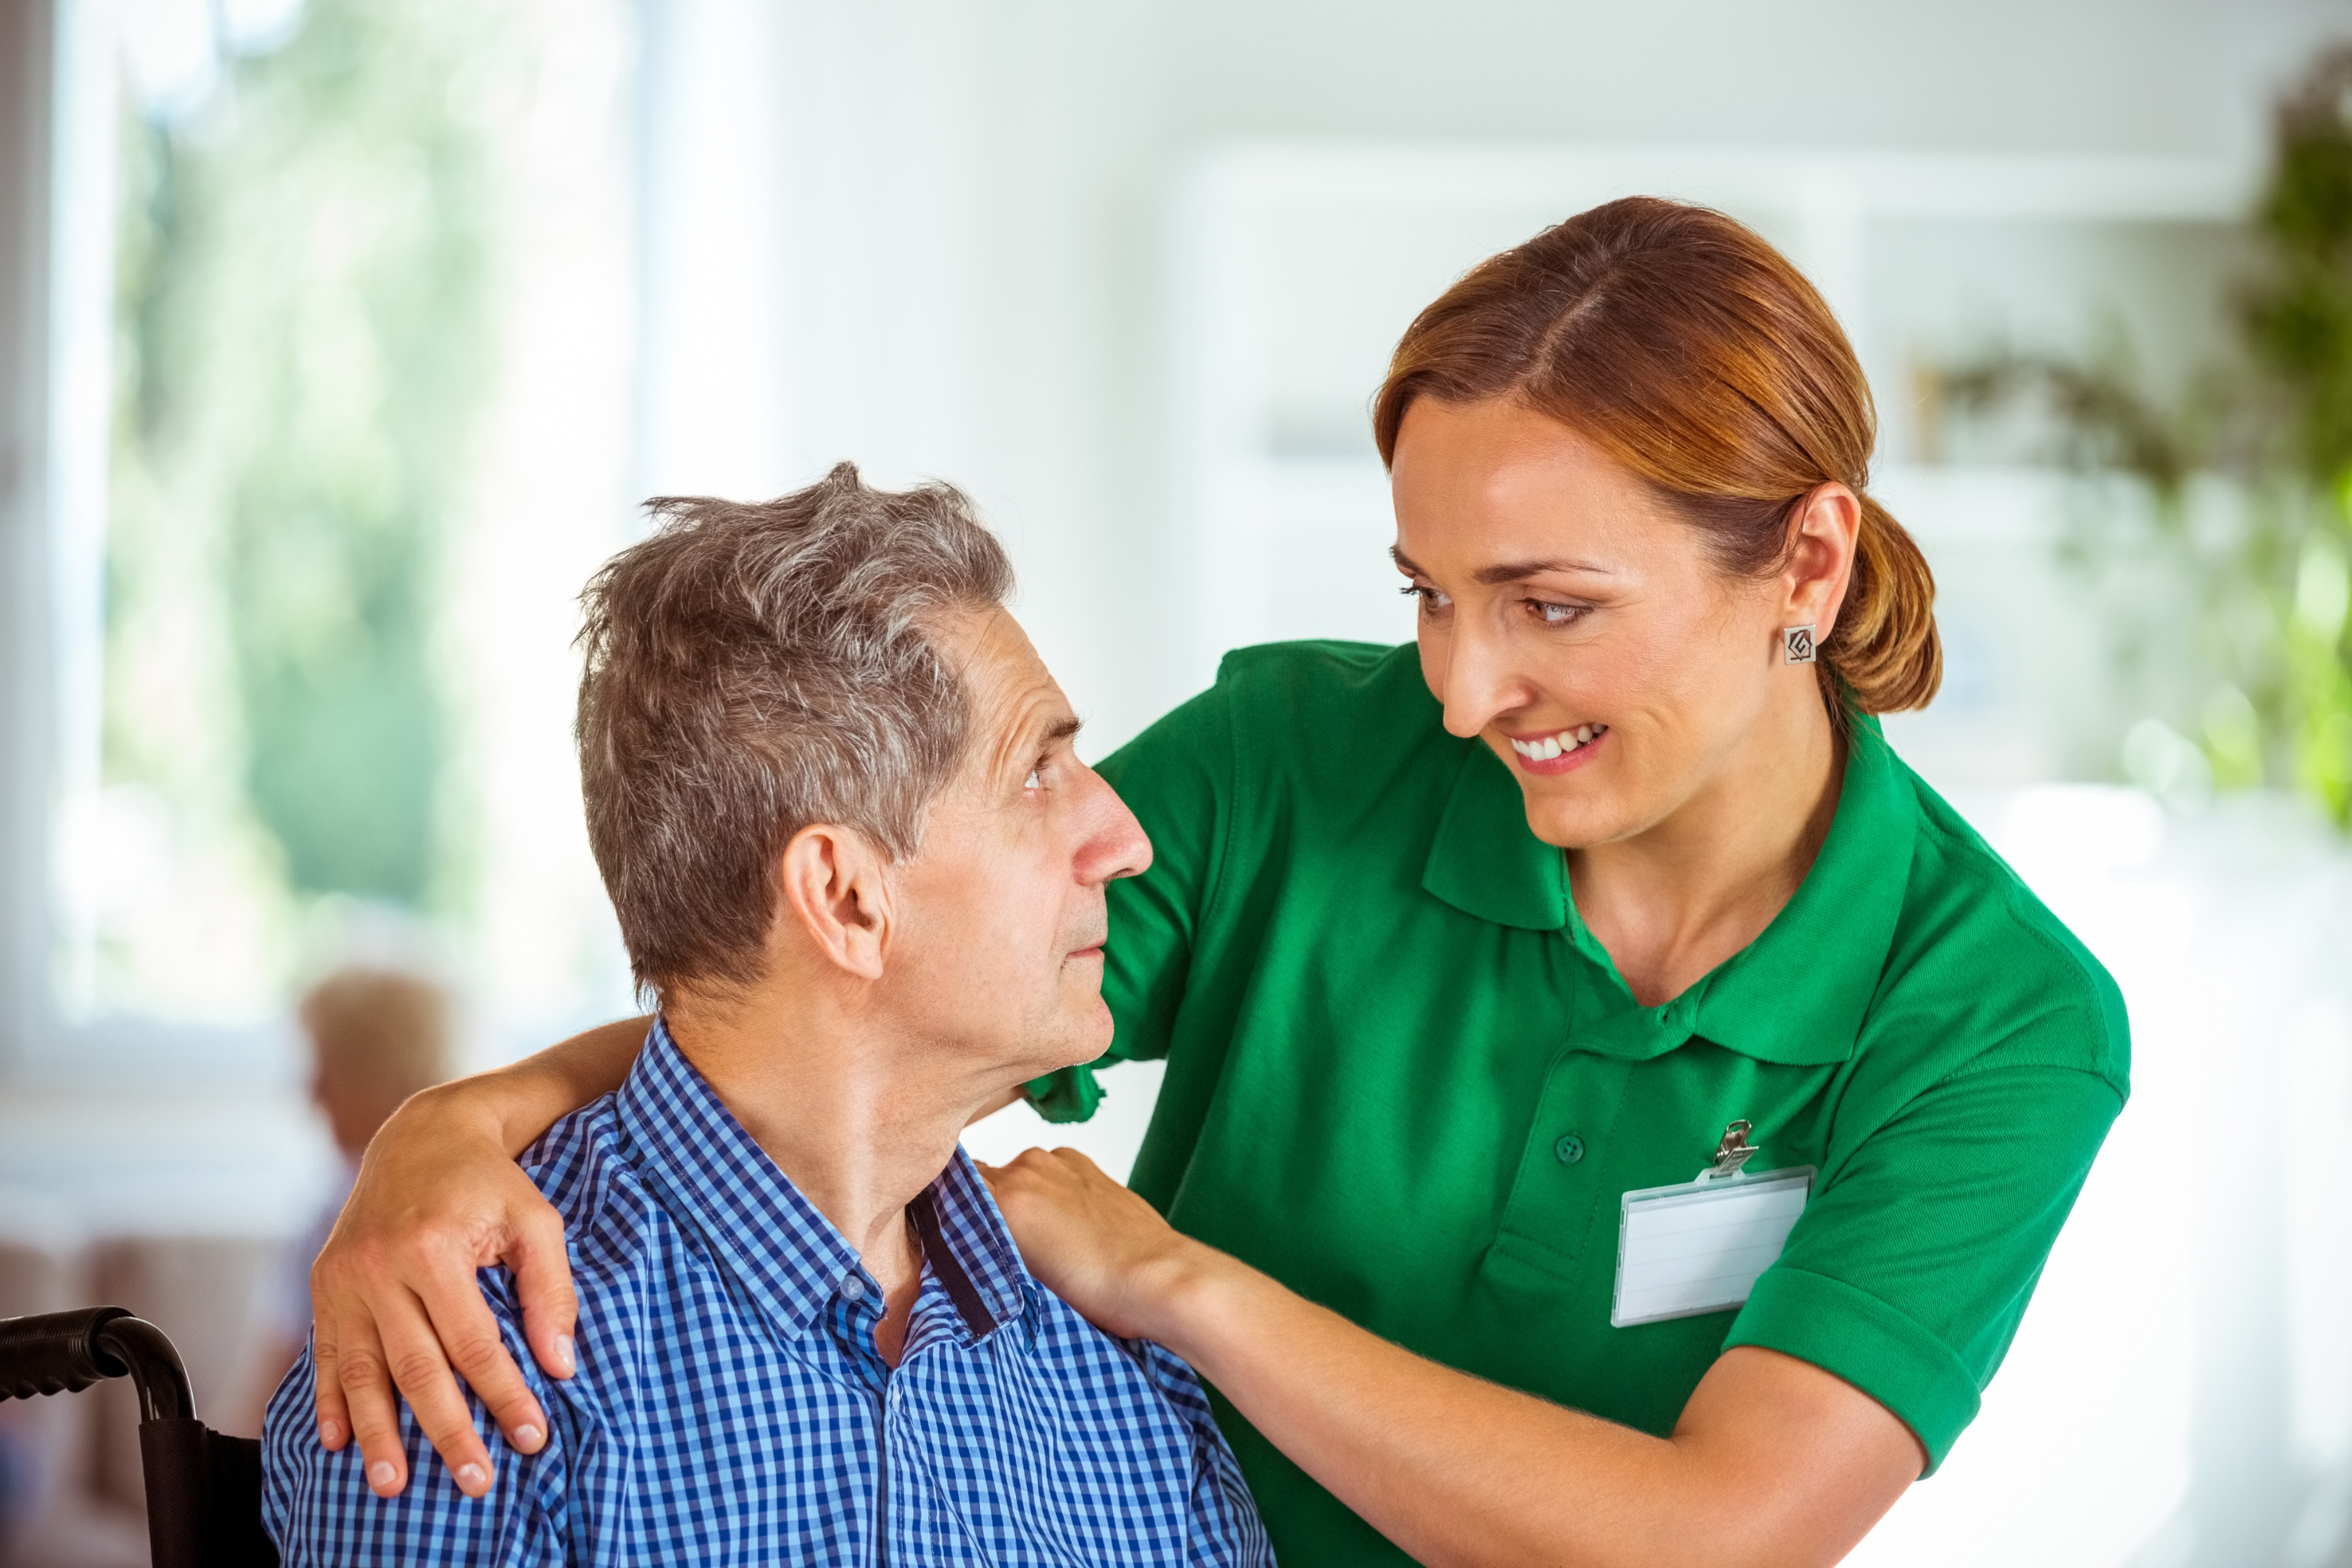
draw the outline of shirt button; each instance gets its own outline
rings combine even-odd
[[[866,1292],[863,1281],[855,1274],[845,1279],[840,1288],[840,1293],[846,1300],[853,1302],[862,1300]]]
[[[1579,1135],[1571,1133],[1563,1135],[1557,1140],[1553,1147],[1556,1157],[1562,1164],[1572,1165],[1581,1161],[1586,1152],[1584,1140]]]

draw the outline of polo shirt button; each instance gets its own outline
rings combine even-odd
[[[856,1274],[845,1278],[841,1286],[840,1292],[845,1299],[853,1302],[862,1300],[865,1294],[865,1288],[861,1279]]]
[[[1576,1134],[1570,1133],[1563,1135],[1557,1140],[1553,1147],[1556,1157],[1563,1164],[1572,1165],[1581,1161],[1585,1153],[1585,1143],[1582,1138]]]

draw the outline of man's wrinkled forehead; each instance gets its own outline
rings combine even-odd
[[[991,773],[1030,764],[1034,747],[1076,732],[1077,722],[1066,700],[1016,619],[1000,605],[986,609],[943,612],[932,624],[931,634],[941,658],[964,684],[972,717],[968,761]]]

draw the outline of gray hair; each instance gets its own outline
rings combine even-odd
[[[928,628],[939,614],[1001,605],[1013,587],[1010,561],[960,490],[940,482],[897,493],[866,487],[851,463],[840,463],[821,482],[764,504],[666,496],[648,502],[657,531],[604,564],[583,593],[584,663],[576,728],[590,840],[640,985],[658,995],[685,982],[754,982],[774,911],[773,864],[793,836],[816,823],[850,826],[897,860],[918,850],[924,811],[963,759],[972,719],[961,680],[936,652]]]

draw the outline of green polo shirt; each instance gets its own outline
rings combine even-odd
[[[1668,1433],[1706,1367],[1730,1344],[1759,1344],[1825,1367],[1886,1405],[1940,1464],[2004,1354],[2053,1243],[2128,1090],[2126,1012],[2108,974],[1953,811],[1893,753],[1873,721],[1854,724],[1835,821],[1806,881],[1761,937],[1664,1006],[1640,1006],[1576,913],[1562,853],[1531,835],[1516,780],[1483,742],[1448,736],[1412,648],[1301,642],[1230,655],[1216,682],[1102,765],[1155,844],[1150,870],[1113,886],[1106,994],[1118,1025],[1108,1057],[1032,1085],[1033,1099],[1056,1121],[1092,1114],[1105,1062],[1166,1058],[1164,1086],[1130,1180],[1174,1224],[1396,1343],[1455,1368],[1660,1436]],[[1740,1310],[1622,1329],[1610,1324],[1622,1193],[1693,1178],[1734,1119],[1753,1123],[1754,1171],[1811,1164],[1820,1174],[1783,1253]],[[1405,1559],[1221,1404],[1221,1414],[1287,1568]]]

